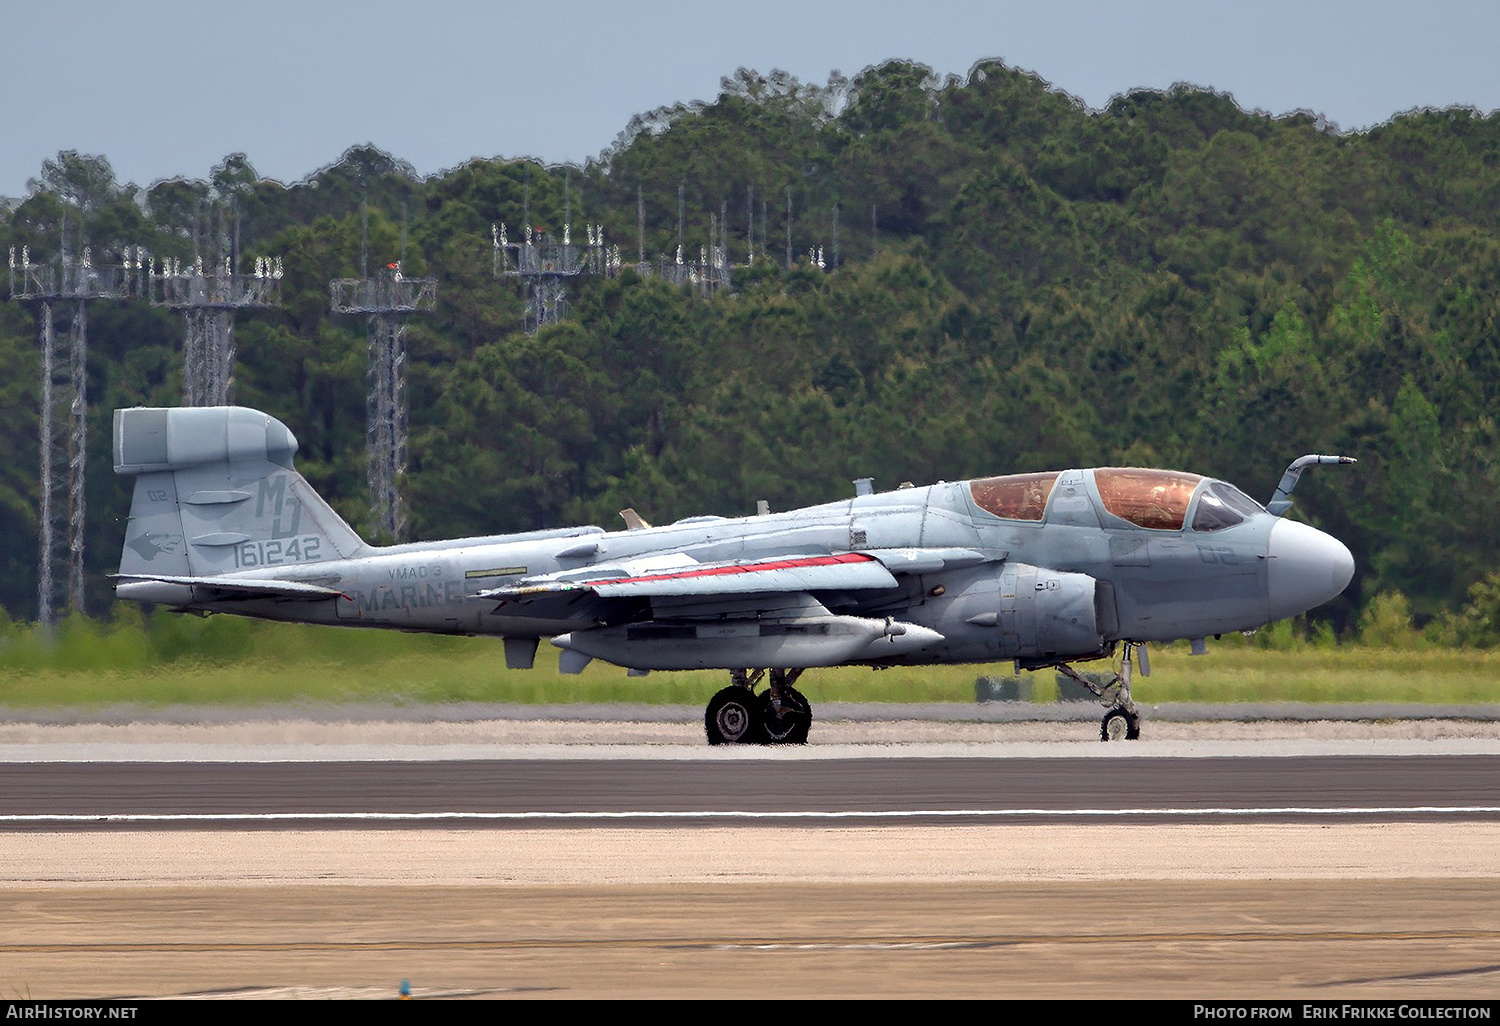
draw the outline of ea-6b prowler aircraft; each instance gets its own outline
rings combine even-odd
[[[295,437],[280,421],[250,408],[126,408],[114,412],[114,468],[136,478],[116,590],[120,597],[199,613],[225,612],[274,620],[502,637],[508,667],[530,668],[541,637],[560,648],[560,671],[575,674],[596,657],[630,670],[728,669],[731,682],[709,701],[704,722],[710,743],[800,743],[807,739],[812,708],[794,685],[806,668],[1013,661],[1018,669],[1056,668],[1090,689],[1107,708],[1100,731],[1105,740],[1139,736],[1139,717],[1131,695],[1132,660],[1147,674],[1146,642],[1191,639],[1197,652],[1207,636],[1247,630],[1305,611],[1339,595],[1353,576],[1353,558],[1343,543],[1307,525],[1282,518],[1301,472],[1312,464],[1354,462],[1348,457],[1306,455],[1289,465],[1268,508],[1226,482],[1165,469],[1104,468],[1028,473],[874,493],[787,512],[732,518],[705,515],[654,528],[628,509],[623,532],[586,527],[385,546],[364,543],[294,468]],[[1073,669],[1071,663],[1110,657],[1122,649],[1121,670],[1102,688]]]

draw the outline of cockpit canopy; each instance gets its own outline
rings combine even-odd
[[[1139,468],[1098,468],[1092,472],[1102,510],[1135,526],[1152,530],[1182,531],[1192,510],[1191,530],[1210,533],[1233,526],[1265,509],[1229,483],[1182,472]],[[977,479],[968,483],[974,503],[981,509],[1001,519],[1036,522],[1044,520],[1048,501],[1061,472],[1046,472]]]
[[[1002,519],[1042,521],[1047,501],[1060,472],[1044,472],[990,478],[971,481],[970,488],[974,502],[982,509]]]
[[[1161,530],[1182,530],[1193,493],[1203,478],[1195,475],[1171,471],[1129,468],[1100,468],[1095,471],[1094,478],[1105,511],[1140,527]]]

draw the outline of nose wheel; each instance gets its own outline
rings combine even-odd
[[[1138,715],[1127,709],[1119,707],[1107,711],[1101,722],[1101,741],[1138,740],[1140,733]]]

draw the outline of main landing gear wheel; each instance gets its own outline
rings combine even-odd
[[[809,732],[811,719],[810,705],[803,694],[788,685],[780,688],[780,704],[774,700],[772,691],[765,692],[758,698],[761,729],[765,742],[773,744],[806,744]]]
[[[760,712],[760,701],[748,687],[732,685],[717,692],[708,703],[705,715],[705,727],[708,741],[711,745],[745,743],[753,743],[759,740]]]
[[[1138,714],[1122,707],[1110,709],[1101,720],[1101,740],[1106,741],[1129,740],[1138,740],[1140,735]]]

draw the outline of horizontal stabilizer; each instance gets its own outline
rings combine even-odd
[[[308,601],[347,597],[338,589],[305,582],[258,579],[228,579],[220,577],[116,575],[116,593],[120,598],[169,604],[177,604],[194,601],[265,599],[287,599]]]

